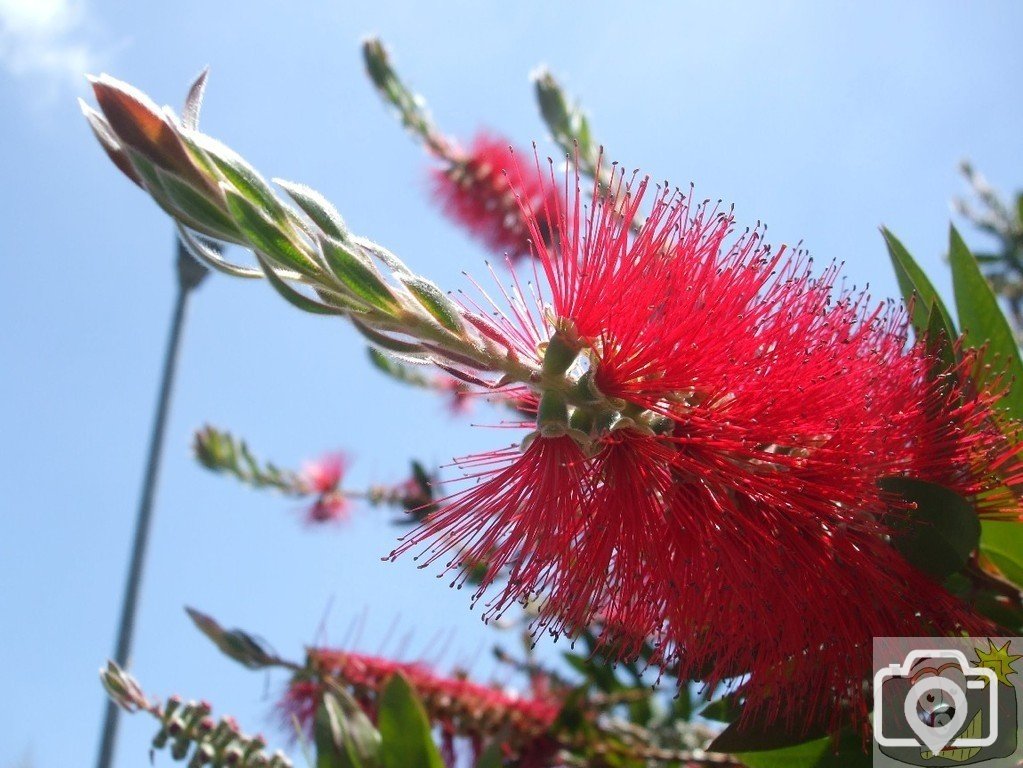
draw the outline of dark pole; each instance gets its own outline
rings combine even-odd
[[[135,622],[138,598],[152,516],[155,487],[157,482],[165,428],[188,296],[201,282],[209,271],[193,259],[178,239],[177,260],[177,289],[172,321],[165,354],[158,401],[150,439],[148,457],[139,504],[134,539],[121,610],[114,660],[122,668],[128,667]],[[118,725],[119,707],[108,697],[105,713],[96,768],[111,768]]]

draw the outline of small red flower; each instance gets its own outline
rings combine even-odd
[[[991,625],[902,558],[890,542],[908,506],[878,486],[884,476],[903,476],[941,484],[973,500],[983,516],[1019,519],[1023,464],[993,407],[1000,394],[978,391],[970,375],[975,356],[934,382],[934,360],[925,341],[910,344],[906,315],[892,304],[874,306],[868,295],[836,290],[836,266],[814,275],[803,253],[771,252],[758,228],[734,237],[731,213],[668,190],[658,192],[639,232],[630,231],[648,187],[616,175],[608,187],[583,196],[577,178],[558,205],[554,236],[523,194],[523,209],[551,295],[550,305],[530,311],[520,289],[511,295],[510,315],[496,317],[473,306],[469,322],[510,354],[541,364],[537,429],[522,448],[471,457],[462,462],[473,485],[447,499],[396,552],[427,544],[430,562],[444,556],[450,568],[485,560],[489,565],[477,598],[505,572],[509,578],[487,605],[493,617],[518,600],[543,599],[539,624],[555,634],[574,633],[600,617],[614,621],[605,641],[620,658],[634,656],[645,639],[655,643],[655,661],[679,676],[713,684],[746,675],[744,721],[785,712],[806,723],[809,712],[831,724],[866,713],[862,681],[870,669],[871,637],[990,631]]]
[[[347,461],[342,453],[329,453],[314,461],[307,463],[298,475],[301,489],[308,493],[316,494],[316,499],[305,511],[306,521],[311,524],[316,524],[347,519],[350,505],[341,488]]]
[[[423,663],[403,662],[381,657],[323,648],[308,650],[310,661],[318,673],[347,688],[371,718],[376,718],[378,697],[393,675],[402,674],[420,699],[430,718],[440,729],[448,764],[454,763],[454,739],[467,739],[477,759],[480,748],[498,735],[512,752],[522,753],[538,747],[556,719],[562,702],[550,690],[538,695],[525,696],[500,688],[474,683],[466,675],[440,676]],[[294,678],[278,705],[278,712],[290,731],[294,720],[309,731],[322,692],[321,683],[306,676]]]
[[[546,207],[553,211],[558,197],[549,191],[533,163],[520,164],[517,159],[522,154],[512,150],[506,140],[482,132],[474,140],[469,150],[448,165],[432,170],[433,193],[447,215],[465,227],[495,253],[517,261],[531,253],[530,237],[545,237],[548,230],[537,225],[532,233],[520,206],[520,199],[535,211],[542,211]]]

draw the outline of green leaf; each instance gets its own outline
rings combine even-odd
[[[830,741],[828,737],[792,746],[766,751],[737,753],[737,757],[749,768],[814,768],[828,752]]]
[[[194,133],[192,137],[211,160],[217,169],[236,191],[258,210],[263,210],[270,219],[280,224],[286,223],[287,212],[271,187],[254,168],[238,154],[223,144],[203,134]]]
[[[315,314],[342,316],[347,313],[342,309],[325,304],[306,296],[293,288],[278,276],[273,266],[264,259],[261,254],[257,252],[256,257],[261,266],[268,281],[279,294],[292,305],[303,311]]]
[[[399,307],[397,300],[391,291],[381,279],[368,261],[361,254],[331,237],[322,237],[320,243],[325,259],[332,272],[349,291],[372,306],[390,315],[395,314]]]
[[[280,179],[274,179],[275,183],[282,187],[303,211],[324,234],[339,240],[345,240],[349,234],[343,219],[334,206],[319,192],[305,185]]]
[[[1013,378],[1016,386],[1010,386],[996,405],[1014,419],[1023,420],[1023,364],[1014,334],[989,284],[959,233],[952,227],[950,231],[950,258],[957,311],[967,346],[977,348],[987,345],[987,363],[997,358],[998,364],[980,371],[980,378],[996,378],[1005,373]]]
[[[458,306],[441,291],[439,287],[427,279],[417,276],[410,276],[400,275],[399,279],[417,301],[440,325],[456,334],[463,332],[464,326]]]
[[[830,736],[775,750],[758,752],[743,752],[736,755],[748,768],[869,768],[872,764],[872,756],[865,751],[861,736],[849,728],[839,734],[837,741]]]
[[[956,366],[956,351],[954,345],[954,337],[950,336],[945,320],[937,303],[932,302],[929,309],[926,330],[926,334],[929,352],[933,355],[938,364],[938,369],[932,372],[932,378],[936,378],[951,371]]]
[[[426,377],[416,372],[414,368],[398,362],[385,353],[375,347],[369,346],[367,350],[371,363],[380,371],[400,382],[424,388],[430,387],[431,381]]]
[[[980,546],[983,553],[990,557],[1007,578],[1023,588],[1023,525],[1017,522],[996,521],[986,520],[982,524],[981,542]]]
[[[908,477],[890,476],[880,480],[879,485],[882,489],[915,504],[915,509],[908,511],[906,521],[896,518],[897,534],[893,538],[893,545],[913,566],[938,578],[943,578],[960,570],[967,562],[971,554],[978,546],[980,535],[980,523],[973,505],[958,494],[940,485]]]
[[[887,228],[882,228],[882,232],[906,307],[912,307],[911,321],[918,334],[924,334],[929,327],[931,308],[935,307],[941,319],[941,324],[944,328],[949,339],[956,338],[955,326],[947,309],[933,285],[902,243]]]
[[[399,672],[390,678],[381,695],[377,720],[382,742],[381,758],[384,768],[444,768],[444,763],[431,735],[430,723],[421,702],[407,681]]]
[[[374,344],[388,351],[408,355],[412,355],[423,352],[424,348],[420,344],[391,337],[372,328],[359,320],[352,318],[355,327],[363,336]]]
[[[355,701],[342,689],[336,688],[326,692],[317,709],[314,721],[314,740],[317,752],[316,768],[383,768],[380,760],[381,740],[380,735]]]
[[[234,222],[225,212],[190,185],[172,174],[157,168],[156,172],[159,177],[164,189],[173,203],[183,212],[202,225],[205,232],[224,240],[238,240],[239,234]]]
[[[210,639],[225,655],[250,669],[259,669],[274,664],[274,659],[261,642],[242,630],[226,630],[211,617],[187,606],[186,611],[198,629]]]
[[[729,723],[737,719],[741,712],[741,708],[739,698],[736,694],[729,694],[720,697],[712,701],[699,711],[699,717]]]
[[[206,229],[202,224],[179,208],[172,200],[162,181],[157,168],[153,163],[140,153],[130,147],[126,147],[125,151],[136,173],[143,182],[143,187],[162,210],[178,222],[203,233]]]
[[[270,220],[246,198],[225,186],[224,190],[227,200],[227,204],[236,225],[253,248],[262,252],[273,261],[283,266],[292,268],[307,276],[317,276],[320,272],[318,266],[308,257],[299,248],[278,225]]]

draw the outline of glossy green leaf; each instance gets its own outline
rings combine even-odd
[[[274,179],[275,183],[282,187],[309,218],[325,234],[336,239],[343,240],[348,236],[348,231],[343,219],[334,206],[319,192],[305,185],[280,179]]]
[[[417,301],[440,325],[456,334],[463,332],[464,326],[458,306],[441,291],[439,287],[427,279],[417,276],[410,276],[400,275],[399,279]]]
[[[766,751],[737,753],[737,757],[749,768],[814,768],[828,752],[830,741],[828,737],[792,746]]]
[[[932,306],[936,308],[949,339],[956,338],[955,326],[947,309],[933,285],[902,243],[887,228],[882,228],[882,232],[906,307],[912,307],[911,320],[916,331],[921,334],[926,332],[929,326]]]
[[[943,578],[960,570],[967,562],[971,554],[978,547],[980,536],[980,523],[972,504],[955,492],[940,485],[908,477],[892,476],[878,481],[881,488],[915,505],[914,509],[907,511],[905,521],[898,515],[897,530],[893,538],[893,544],[906,560],[919,569],[936,577]]]
[[[702,718],[729,723],[735,720],[741,712],[741,706],[737,696],[733,694],[729,694],[713,700],[699,711],[699,716]]]
[[[342,689],[337,688],[326,691],[317,709],[314,721],[314,741],[317,751],[316,768],[383,768],[380,755],[381,747],[381,736],[355,701]]]
[[[272,222],[255,206],[246,198],[230,189],[224,188],[228,206],[236,225],[251,245],[279,265],[290,268],[309,276],[316,276],[320,271],[317,265],[308,257],[299,248],[276,223]]]
[[[736,755],[748,768],[869,768],[872,764],[872,755],[865,751],[864,744],[860,734],[849,728],[841,732],[837,739],[829,736],[771,751],[737,753]]]
[[[985,521],[982,523],[981,550],[990,557],[1007,578],[1023,588],[1023,525],[1017,522]]]
[[[732,722],[708,746],[708,751],[728,753],[766,752],[803,746],[806,742],[824,737],[828,731],[820,724],[807,724],[798,728],[788,727],[781,723],[748,723],[741,726],[736,722]]]
[[[432,738],[430,724],[423,705],[405,678],[397,672],[388,681],[380,697],[377,722],[382,741],[381,760],[384,768],[444,768],[444,762]]]
[[[1011,417],[1018,420],[1023,419],[1023,366],[1017,342],[1011,328],[978,264],[953,226],[950,232],[950,258],[957,311],[967,346],[974,348],[987,346],[986,362],[992,363],[989,376],[994,377],[1006,374],[1013,378],[1015,385],[1010,386],[997,405]]]
[[[356,249],[351,248],[332,238],[326,237],[320,239],[321,248],[328,265],[335,276],[354,295],[387,314],[392,315],[398,310],[399,306],[396,298],[371,265]]]

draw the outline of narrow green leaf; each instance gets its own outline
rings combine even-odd
[[[427,279],[417,276],[409,276],[401,275],[397,277],[417,301],[440,325],[456,334],[463,332],[464,326],[458,306],[441,291],[439,287]]]
[[[182,243],[188,252],[201,263],[212,269],[232,276],[250,279],[261,279],[265,276],[261,270],[234,264],[223,259],[218,251],[210,247],[179,221],[175,223]]]
[[[317,710],[314,722],[314,739],[317,751],[316,768],[384,768],[381,759],[381,736],[359,706],[345,690],[333,686],[324,695]]]
[[[240,235],[234,222],[227,214],[190,185],[172,174],[157,168],[156,172],[159,177],[164,189],[173,203],[188,216],[202,224],[206,233],[221,239],[232,241],[239,241]]]
[[[419,374],[410,366],[404,365],[394,360],[388,355],[375,347],[370,346],[367,350],[371,362],[377,369],[398,381],[415,386],[426,387],[430,386],[430,380]]]
[[[403,354],[415,354],[424,352],[424,348],[420,344],[391,337],[374,329],[362,322],[353,318],[353,323],[358,331],[366,338],[374,344],[388,351]]]
[[[342,310],[347,313],[364,314],[368,313],[372,310],[368,305],[352,296],[318,286],[314,286],[313,289],[318,296],[327,304]]]
[[[225,188],[228,207],[237,227],[253,247],[267,255],[270,259],[283,266],[290,267],[307,276],[317,276],[320,272],[318,266],[273,222],[246,198],[229,188]]]
[[[390,678],[381,695],[378,716],[378,726],[382,741],[381,757],[384,768],[444,768],[444,763],[431,735],[430,723],[421,702],[407,681],[399,672]]]
[[[341,723],[341,715],[335,703],[330,701],[331,697],[328,693],[317,707],[314,719],[314,742],[316,749],[316,768],[364,768],[360,760],[352,753],[345,741]]]
[[[282,187],[302,210],[322,232],[331,237],[340,240],[347,239],[348,231],[343,219],[334,206],[319,192],[305,185],[280,179],[274,179],[275,183]]]
[[[943,316],[936,302],[932,302],[929,309],[926,331],[927,342],[929,351],[937,362],[938,370],[932,371],[932,379],[952,371],[956,363],[956,353],[954,345],[954,338],[950,335]]]
[[[897,535],[893,536],[893,545],[913,566],[938,578],[943,578],[960,570],[978,545],[981,531],[976,511],[968,501],[956,493],[940,485],[908,477],[890,476],[880,480],[879,485],[882,489],[915,504],[915,509],[908,511],[905,521],[899,519]]]
[[[256,257],[261,266],[268,281],[272,286],[284,299],[297,308],[309,313],[325,315],[344,315],[347,313],[342,309],[325,304],[308,297],[293,288],[278,276],[274,268],[264,259],[260,253],[256,252]]]
[[[356,296],[389,315],[393,315],[400,308],[397,300],[391,291],[368,262],[359,254],[333,238],[323,237],[320,242],[324,256],[332,272],[344,286]]]
[[[256,208],[265,212],[270,219],[282,225],[287,219],[287,212],[269,184],[252,166],[233,150],[208,136],[195,132],[191,137],[212,161],[216,168],[235,190]]]
[[[226,630],[211,617],[187,606],[186,611],[196,627],[212,641],[222,653],[250,669],[261,669],[273,663],[273,657],[262,643],[246,632],[237,629]]]
[[[947,309],[933,285],[902,243],[887,228],[882,228],[882,232],[905,304],[912,307],[911,320],[916,331],[921,334],[926,332],[929,326],[931,307],[935,305],[950,338],[956,338],[955,326]]]
[[[130,147],[126,147],[125,151],[135,171],[142,181],[145,189],[161,209],[175,220],[201,232],[205,230],[202,224],[180,209],[171,199],[165,188],[155,165],[139,152]]]
[[[957,231],[953,226],[950,231],[950,259],[957,310],[967,346],[977,348],[987,345],[987,362],[997,361],[990,369],[989,378],[996,378],[1004,374],[1011,376],[1016,386],[1010,386],[996,405],[1014,419],[1023,420],[1023,362],[1012,330],[978,264]]]

